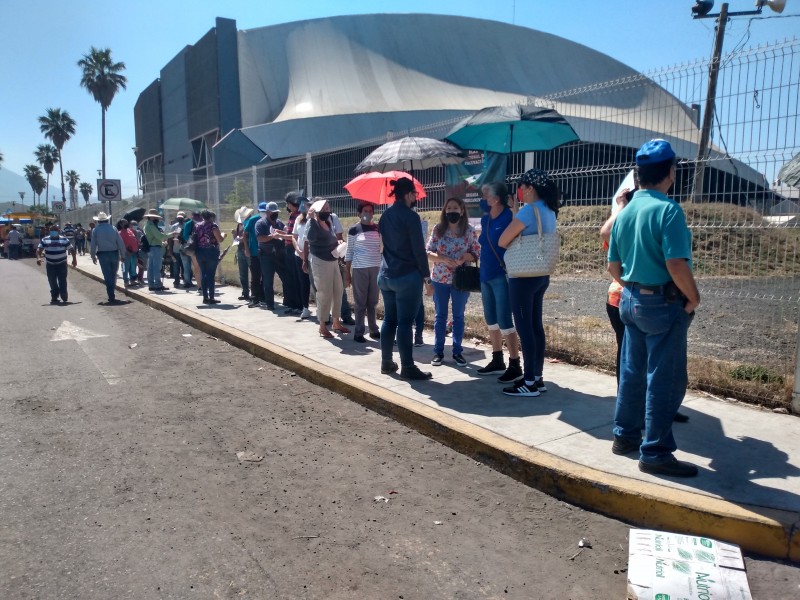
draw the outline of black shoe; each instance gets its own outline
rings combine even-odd
[[[203,298],[202,301],[203,304],[209,304],[209,299],[207,298]]]
[[[238,297],[238,300],[250,300],[250,296],[248,295],[242,295]]]
[[[537,397],[541,394],[536,390],[535,385],[531,386],[527,386],[523,380],[509,387],[503,389],[503,393],[508,396],[531,397]]]
[[[505,373],[506,367],[504,360],[502,358],[498,359],[493,357],[489,364],[481,368],[476,371],[478,375],[489,375],[497,373]]]
[[[58,299],[56,298],[52,299],[50,301],[51,306],[52,305],[56,305],[60,303]]]
[[[162,286],[164,285],[154,288],[155,291],[165,291],[171,289],[167,286]]]
[[[260,302],[258,300],[252,299],[251,300],[247,306],[249,307],[247,308],[256,308],[260,306]]]
[[[388,374],[396,372],[398,369],[398,364],[393,361],[387,362],[381,362],[381,374]]]
[[[547,392],[547,388],[542,378],[540,378],[536,380],[536,388],[540,393]]]
[[[347,317],[342,317],[341,319],[341,323],[345,325],[354,326],[355,322],[351,315]]]
[[[432,378],[432,373],[428,372],[424,372],[419,369],[415,364],[414,366],[402,368],[400,372],[400,377],[404,379],[415,380],[427,380]]]
[[[624,455],[629,454],[635,451],[638,452],[642,441],[635,442],[629,439],[615,436],[615,438],[612,447],[612,453],[616,455]]]
[[[698,468],[693,464],[686,462],[678,461],[674,456],[670,456],[668,461],[664,463],[645,463],[639,460],[639,470],[646,473],[656,475],[661,475],[684,478],[694,477],[698,475]]]
[[[468,362],[464,358],[462,354],[455,354],[454,356],[453,354],[453,359],[457,366],[462,367],[466,366]]]
[[[210,304],[220,304],[221,302],[220,300],[214,299],[209,299],[207,303]]]
[[[362,335],[355,335],[352,340],[358,343],[366,343],[366,340],[364,336]]]
[[[414,346],[416,347],[420,347],[424,345],[423,337],[420,333],[419,335],[415,335],[414,342]]]
[[[443,363],[443,355],[441,354],[435,354],[432,360],[431,361],[431,365],[434,366],[441,366]]]
[[[376,332],[371,332],[369,333],[369,337],[375,340],[380,340],[381,336],[380,331],[374,331]]]
[[[510,364],[503,375],[497,378],[498,383],[504,384],[511,383],[516,383],[522,381],[523,377],[523,373],[521,367],[517,364]]]
[[[673,418],[673,421],[677,423],[685,423],[689,421],[689,416],[683,413],[677,412]]]

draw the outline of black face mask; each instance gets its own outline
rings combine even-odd
[[[327,211],[324,211],[319,213],[319,217],[322,221],[326,222],[329,220],[331,213]]]
[[[270,221],[273,221],[277,220],[278,216],[278,214],[276,213],[270,213],[268,217]]]
[[[447,212],[445,215],[447,220],[452,224],[455,224],[459,222],[461,218],[461,214],[458,212]]]

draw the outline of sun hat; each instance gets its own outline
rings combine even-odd
[[[653,139],[642,145],[636,154],[636,165],[646,165],[658,163],[674,159],[676,155],[670,144],[666,140],[660,139]]]
[[[185,218],[185,216],[186,216],[184,211],[178,211],[176,218]]]
[[[109,216],[104,212],[100,211],[97,215],[93,217],[93,220],[98,222],[107,221],[109,220]]]
[[[243,206],[236,210],[234,214],[235,221],[238,223],[242,223],[248,219],[252,215],[254,211],[251,207]]]
[[[269,202],[266,207],[266,211],[269,212],[279,212],[279,208],[277,203],[275,202]]]
[[[327,205],[327,200],[323,199],[315,201],[310,208],[316,212],[319,213],[325,205],[326,203]]]
[[[146,213],[144,214],[144,218],[148,218],[160,220],[163,217],[158,213],[157,209],[151,209]]]

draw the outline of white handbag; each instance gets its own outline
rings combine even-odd
[[[509,278],[546,276],[552,274],[555,270],[558,262],[560,249],[560,237],[557,232],[549,233],[542,233],[542,224],[538,207],[534,206],[533,210],[537,221],[537,234],[525,236],[520,235],[509,245],[505,253],[504,258],[507,273]]]

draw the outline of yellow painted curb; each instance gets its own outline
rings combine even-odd
[[[409,427],[528,485],[557,498],[635,525],[706,536],[738,544],[744,549],[766,556],[800,562],[800,512],[786,511],[737,504],[708,496],[615,475],[578,464],[515,441],[449,414],[328,366],[316,364],[312,367],[304,356],[262,339],[139,291],[127,290],[118,286],[118,290],[202,331],[271,363],[291,371],[311,382],[326,388]],[[79,268],[82,273],[98,281],[103,278]]]

